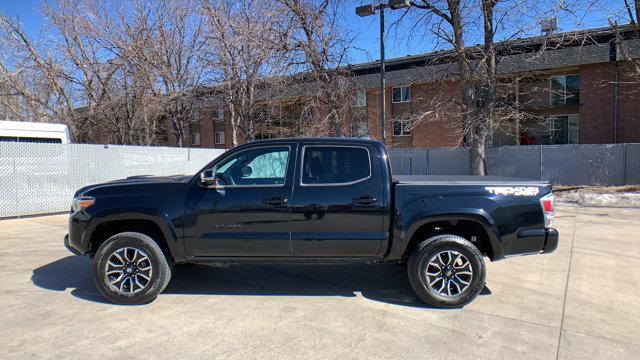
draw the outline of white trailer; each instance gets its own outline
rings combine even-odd
[[[18,142],[41,143],[59,143],[66,144],[71,142],[68,126],[63,124],[40,123],[30,122],[8,121],[0,121],[0,142]]]

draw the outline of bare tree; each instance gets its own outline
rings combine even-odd
[[[485,160],[486,143],[491,130],[491,121],[494,115],[494,109],[497,84],[497,67],[494,37],[494,12],[498,0],[480,0],[479,5],[480,11],[479,18],[482,23],[483,35],[483,44],[481,48],[468,49],[466,45],[464,9],[467,2],[461,0],[431,1],[424,0],[412,2],[413,7],[427,11],[435,17],[436,28],[434,32],[451,44],[457,61],[462,97],[462,111],[464,122],[466,141],[470,149],[470,174],[486,175]]]
[[[203,83],[205,76],[205,66],[201,60],[201,56],[205,39],[205,21],[199,14],[199,5],[196,0],[185,0],[179,1],[163,0],[158,2],[155,12],[157,31],[151,34],[152,54],[150,63],[157,71],[161,91],[160,98],[164,112],[169,117],[177,145],[182,147],[186,127],[193,116],[194,90]]]
[[[3,53],[12,55],[9,59],[3,59],[1,70],[2,106],[6,117],[36,121],[59,120],[61,113],[73,108],[73,101],[59,76],[62,74],[61,65],[49,56],[41,54],[36,45],[28,37],[18,21],[0,16],[0,27],[2,34]]]
[[[622,0],[624,7],[624,14],[619,18],[627,24],[621,26],[616,18],[609,18],[609,23],[616,33],[616,41],[621,57],[625,61],[628,68],[625,75],[634,82],[640,82],[640,59],[636,56],[634,56],[634,52],[632,48],[635,45],[632,43],[640,41],[640,24],[637,22],[640,21],[640,0]]]
[[[259,131],[258,126],[266,126],[265,119],[256,119],[256,115],[263,113],[258,105],[260,101],[267,102],[274,99],[269,95],[275,92],[282,73],[284,57],[282,43],[289,31],[287,22],[282,20],[281,13],[274,9],[268,1],[258,0],[232,1],[222,0],[204,0],[203,11],[207,20],[208,30],[207,47],[205,58],[218,83],[213,89],[213,95],[222,97],[228,106],[232,128],[232,144],[237,145],[241,135],[245,141],[252,140]]]
[[[309,85],[306,90],[300,93],[305,97],[306,110],[301,112],[303,120],[299,127],[305,136],[312,135],[318,130],[338,136],[345,134],[345,130],[350,129],[353,125],[349,116],[341,116],[349,114],[349,106],[354,90],[348,69],[343,68],[352,39],[348,37],[348,32],[341,28],[339,6],[341,1],[331,0],[276,0],[282,8],[291,25],[291,30],[285,46],[290,56],[289,70],[300,75],[290,79],[294,82],[303,81]],[[305,119],[313,119],[314,124],[305,123]],[[307,130],[312,129],[311,134]]]
[[[43,119],[68,123],[77,141],[103,141],[124,144],[156,144],[156,135],[164,131],[167,122],[177,144],[182,147],[186,125],[191,118],[192,90],[200,84],[205,76],[204,68],[199,61],[203,39],[203,22],[197,11],[195,0],[183,0],[179,2],[164,0],[151,3],[141,0],[116,1],[112,0],[56,0],[41,7],[47,23],[46,42],[35,44],[26,35],[17,22],[0,19],[6,46],[12,46],[14,62],[8,66],[3,64],[1,71],[8,74],[1,87],[21,104],[23,110]]]
[[[122,135],[129,133],[128,128],[135,132],[133,138],[124,142],[136,141],[146,143],[154,143],[157,132],[168,130],[178,146],[183,146],[187,129],[192,118],[194,98],[192,90],[201,84],[205,76],[204,68],[199,60],[203,42],[203,23],[194,0],[172,1],[163,0],[151,3],[141,0],[129,0],[125,2],[114,2],[110,0],[95,0],[90,8],[94,26],[100,29],[98,35],[100,41],[114,58],[107,62],[119,65],[111,92],[118,97],[117,102],[122,111],[113,114],[119,118],[114,123]]]
[[[499,76],[499,62],[511,55],[521,54],[529,50],[518,49],[518,43],[508,41],[532,31],[531,24],[538,25],[538,21],[549,15],[557,15],[559,10],[544,2],[497,0],[415,0],[411,2],[412,9],[406,13],[417,12],[413,17],[414,27],[436,40],[435,46],[448,45],[452,50],[445,53],[457,66],[445,77],[445,81],[456,80],[459,84],[460,101],[448,100],[448,109],[455,107],[460,120],[460,138],[470,150],[469,170],[471,174],[486,175],[486,150],[494,129],[515,126],[528,116],[526,110],[512,98],[518,90],[517,84],[528,74],[503,74]],[[539,47],[539,51],[529,57],[535,58],[554,46],[560,47],[570,41],[553,39],[548,45],[543,38],[539,44],[531,44]],[[480,44],[468,47],[467,42],[480,40]],[[428,118],[438,116],[437,109]],[[557,8],[563,8],[566,4]]]
[[[26,35],[17,22],[3,21],[4,34],[10,38],[13,51],[15,80],[12,84],[13,95],[23,104],[23,111],[33,115],[20,118],[39,121],[65,122],[69,125],[76,141],[113,141],[117,143],[141,143],[136,137],[140,128],[133,126],[131,108],[127,108],[127,97],[117,84],[128,84],[130,80],[118,81],[128,76],[135,67],[125,61],[127,57],[117,51],[107,34],[114,34],[113,26],[103,26],[108,23],[101,10],[105,8],[103,2],[81,2],[61,0],[54,5],[45,4],[42,9],[48,24],[48,43],[33,43]],[[89,18],[101,20],[90,22],[85,19],[86,14],[94,15]],[[96,134],[106,135],[105,139]]]

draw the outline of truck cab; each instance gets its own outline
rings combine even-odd
[[[382,243],[389,235],[388,221],[390,196],[389,171],[380,143],[355,140],[300,140],[252,143],[222,156],[201,173],[214,175],[210,182],[194,179],[186,199],[184,238],[186,255],[193,259],[209,257],[375,257],[383,253]]]

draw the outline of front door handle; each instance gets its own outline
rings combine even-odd
[[[370,205],[377,202],[377,200],[375,197],[367,196],[360,196],[362,197],[355,198],[351,201],[355,204],[362,205]]]
[[[282,205],[287,203],[288,201],[288,199],[286,197],[282,196],[275,196],[271,197],[268,197],[264,199],[264,203],[266,204],[273,205]]]

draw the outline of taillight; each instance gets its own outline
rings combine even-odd
[[[551,227],[554,216],[554,197],[552,193],[550,193],[540,198],[541,207],[543,211],[545,222],[545,227]]]

